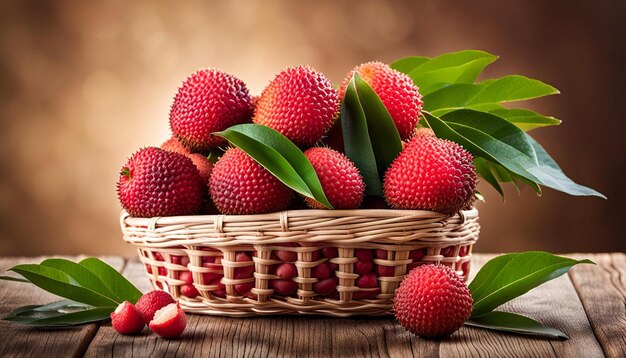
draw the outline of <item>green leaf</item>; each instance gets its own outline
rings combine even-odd
[[[557,338],[565,340],[570,338],[566,334],[554,328],[547,327],[536,321],[530,318],[510,312],[493,311],[479,317],[473,317],[466,321],[465,325],[493,330],[502,331],[526,335],[537,335]]]
[[[86,268],[96,275],[108,288],[112,292],[123,301],[128,301],[135,304],[142,295],[142,292],[140,291],[119,272],[98,258],[90,257],[79,262],[80,265]]]
[[[490,57],[480,58],[457,66],[444,68],[423,73],[413,77],[413,81],[419,88],[419,93],[425,96],[450,84],[459,83],[472,83],[488,64],[492,63],[496,59],[495,55]]]
[[[556,256],[549,253],[537,251],[533,252],[517,253],[498,256],[488,262],[483,266],[469,286],[474,302],[472,317],[476,317],[484,315],[506,302],[525,293],[541,284],[560,276],[567,272],[573,265],[584,263],[594,263],[589,260],[576,260],[565,257]]]
[[[120,297],[113,292],[98,276],[87,268],[77,263],[64,259],[53,258],[42,261],[40,265],[53,268],[64,272],[73,279],[81,286],[98,293],[103,296],[107,297],[119,304],[124,301]]]
[[[453,84],[431,93],[423,98],[424,106],[424,110],[431,111],[452,108],[465,108],[471,106],[482,104],[501,103],[531,99],[560,93],[557,89],[540,81],[522,76],[512,75],[500,78],[495,80],[487,81],[477,84],[469,84],[465,83],[457,84]]]
[[[529,170],[532,174],[540,171],[545,174],[544,178],[540,184],[547,186],[560,191],[565,192],[571,195],[584,196],[597,196],[606,199],[606,196],[595,190],[585,186],[573,182],[570,178],[565,175],[559,166],[550,155],[546,152],[544,148],[529,135],[527,135],[529,141],[537,153],[538,163],[538,168]]]
[[[490,59],[490,63],[496,60],[498,57],[483,51],[473,50],[466,50],[462,51],[454,52],[443,54],[424,62],[409,72],[409,77],[416,78],[425,73],[438,70],[454,67],[462,66],[480,59]],[[469,83],[473,82],[476,77],[480,72],[480,71],[468,82]]]
[[[365,115],[369,136],[377,165],[379,177],[383,177],[386,170],[398,155],[402,149],[402,142],[398,131],[387,109],[373,89],[363,80],[355,73],[354,77],[355,79],[356,90]]]
[[[477,173],[499,193],[504,200],[504,193],[497,179],[485,159],[480,157],[476,157],[473,162]]]
[[[406,57],[394,62],[390,66],[391,68],[403,73],[407,74],[420,65],[430,60],[431,59],[427,57],[417,56],[409,56],[411,57]]]
[[[27,264],[14,266],[11,270],[21,275],[37,286],[49,292],[59,296],[98,307],[107,306],[117,306],[117,302],[111,299],[89,289],[81,287],[77,281],[62,271],[49,267],[33,264]]]
[[[65,300],[56,302],[51,304],[39,306],[26,306],[16,309],[7,316],[2,319],[19,324],[41,327],[58,327],[78,325],[104,320],[109,318],[111,313],[115,310],[115,306],[105,307],[96,307],[85,305],[70,301]]]
[[[546,116],[527,109],[509,109],[494,103],[475,105],[468,107],[475,110],[491,113],[503,118],[512,123],[524,131],[529,131],[536,128],[542,127],[553,126],[561,124],[560,120],[550,116]]]
[[[268,127],[256,124],[242,124],[233,126],[222,132],[212,133],[226,139],[235,146],[241,149],[286,185],[302,195],[314,199],[330,209],[332,207],[324,193],[316,173],[310,162],[299,148],[285,136]]]
[[[533,148],[537,154],[537,162],[510,145],[501,141],[478,129],[451,122],[446,122],[428,112],[424,112],[425,119],[430,127],[439,137],[455,141],[471,152],[475,157],[480,156],[491,162],[499,164],[516,175],[524,182],[534,187],[536,191],[540,190],[537,184],[549,187],[571,195],[593,195],[605,198],[603,195],[594,190],[575,183],[565,176],[556,164],[538,144],[533,144]]]
[[[516,149],[537,163],[537,157],[534,148],[530,143],[525,133],[520,129],[503,118],[493,114],[467,109],[462,109],[447,113],[440,118],[449,123],[453,123],[479,130],[484,133]]]
[[[0,280],[10,281],[17,282],[29,283],[31,281],[29,281],[25,279],[9,276],[0,276]]]
[[[382,196],[382,186],[373,147],[368,128],[366,116],[363,107],[356,89],[355,76],[353,76],[346,89],[346,93],[341,105],[341,121],[345,154],[352,160],[362,176],[366,185],[366,194],[378,196]]]

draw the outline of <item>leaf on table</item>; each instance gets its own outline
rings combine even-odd
[[[402,150],[402,142],[398,131],[387,109],[370,85],[365,82],[356,72],[354,76],[357,94],[365,115],[368,132],[375,158],[379,176],[381,179],[387,169]]]
[[[109,318],[111,313],[115,310],[115,306],[103,307],[96,307],[69,300],[63,300],[45,305],[34,305],[21,307],[13,311],[3,318],[4,320],[16,323],[40,327],[52,327],[78,325],[88,323],[99,321]]]
[[[64,272],[50,267],[34,264],[26,264],[12,267],[10,270],[15,272],[21,275],[32,283],[48,292],[52,293],[58,296],[98,307],[109,306],[117,306],[117,302],[99,293],[79,285],[78,282]]]
[[[307,197],[314,199],[328,208],[332,207],[325,195],[318,177],[312,165],[300,149],[284,135],[266,126],[255,124],[239,124],[231,127],[224,131],[213,133],[226,139],[232,144],[245,152],[282,182],[295,191]]]
[[[489,261],[483,266],[469,286],[474,302],[472,317],[477,317],[487,314],[497,307],[525,293],[541,284],[560,276],[567,272],[570,268],[577,264],[589,263],[594,264],[589,260],[577,260],[550,254],[546,252],[532,251],[521,253],[516,253],[499,256]]]
[[[0,276],[0,280],[17,282],[28,283],[31,281],[28,281],[28,280],[16,277],[8,276]]]
[[[118,271],[98,258],[90,257],[79,262],[80,265],[86,268],[100,278],[103,283],[107,286],[110,291],[114,293],[123,301],[128,301],[135,304],[142,295],[142,292],[140,291]]]
[[[346,89],[346,93],[341,105],[341,121],[345,153],[353,162],[358,169],[366,185],[366,195],[382,196],[382,185],[375,155],[368,127],[366,116],[356,88],[355,77],[353,76]]]
[[[538,322],[530,318],[520,315],[514,313],[498,311],[493,311],[479,317],[473,317],[466,321],[465,325],[493,330],[528,335],[536,335],[557,338],[564,340],[569,338],[566,334],[557,329],[545,326]]]

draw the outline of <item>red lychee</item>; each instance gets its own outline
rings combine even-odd
[[[472,155],[455,142],[427,136],[416,136],[409,142],[405,148],[393,162],[384,177],[384,194],[387,201],[392,207],[399,209],[415,209],[432,210],[450,214],[454,213],[470,204],[473,199],[477,181]]]
[[[395,292],[394,303],[394,310],[396,318],[403,327],[414,334],[424,337],[439,337],[448,335],[459,329],[470,316],[472,310],[473,300],[469,290],[460,277],[450,267],[430,264],[412,270],[405,278]]]
[[[355,209],[359,207],[364,197],[365,187],[362,177],[353,162],[343,154],[329,148],[321,147],[316,147],[306,150],[304,153],[311,163],[316,172],[326,196],[331,205],[336,209]],[[311,208],[321,209],[326,208],[322,204],[308,197],[304,199]]]
[[[373,259],[374,255],[374,250],[370,249],[355,249],[354,251],[355,257],[356,257],[361,261],[370,261]]]
[[[173,136],[165,142],[160,146],[161,149],[172,152],[178,153],[184,155],[192,154],[191,153],[188,148],[187,148],[174,136]]]
[[[155,290],[145,294],[139,299],[135,305],[136,309],[138,310],[146,324],[150,322],[153,319],[155,312],[167,305],[175,302],[171,295],[167,292]]]
[[[331,265],[327,262],[322,262],[322,263],[316,266],[311,269],[311,277],[312,277],[320,279],[325,279],[331,276],[333,272]]]
[[[355,72],[357,72],[364,81],[368,83],[377,94],[387,109],[396,126],[400,135],[403,140],[409,138],[418,122],[422,107],[422,103],[421,96],[417,87],[409,76],[393,69],[386,64],[379,62],[368,62],[358,66],[349,73],[340,88],[340,98],[344,98],[346,89]]]
[[[333,276],[319,281],[313,284],[313,291],[323,296],[327,296],[335,292],[337,287],[338,282],[338,278]]]
[[[213,167],[213,163],[210,162],[207,157],[201,154],[190,154],[186,156],[193,162],[196,167],[205,185],[208,184]]]
[[[199,292],[194,285],[190,284],[185,284],[180,287],[180,293],[185,296],[192,298],[199,296],[200,294]]]
[[[172,131],[182,144],[194,152],[206,151],[227,143],[224,139],[213,135],[211,133],[224,130],[231,126],[249,121],[252,115],[252,108],[250,96],[245,84],[235,77],[215,69],[204,69],[196,72],[187,78],[178,90],[170,111],[170,124]]]
[[[297,276],[297,270],[294,264],[288,263],[279,264],[276,268],[275,274],[282,279],[287,279],[289,280],[296,276]]]
[[[122,168],[117,185],[118,196],[123,208],[133,217],[147,217],[189,215],[196,214],[200,208],[206,190],[199,173],[191,160],[183,155],[153,147],[149,147],[136,152]]]
[[[134,305],[127,301],[123,301],[110,315],[113,327],[118,333],[126,335],[136,334],[142,331],[145,325],[144,321],[141,315]]]
[[[276,279],[270,281],[270,286],[274,289],[275,293],[281,295],[286,296],[290,296],[296,293],[298,289],[298,284],[294,281],[290,280]]]
[[[372,271],[374,267],[374,263],[371,261],[357,261],[354,265],[354,272],[357,274],[362,275],[368,273]]]
[[[176,338],[181,336],[186,326],[186,316],[184,312],[180,307],[178,303],[172,303],[162,308],[155,312],[154,317],[149,324],[150,329],[158,335],[164,338]]]
[[[339,100],[337,91],[332,86],[329,80],[322,74],[306,66],[287,68],[277,75],[262,92],[261,96],[257,102],[254,117],[254,123],[265,125],[283,134],[297,145],[301,147],[308,147],[317,143],[333,124],[339,110]]]
[[[226,152],[213,167],[209,185],[210,193],[214,203],[220,212],[224,214],[258,214],[279,211],[285,209],[289,204],[292,198],[292,191],[284,184],[239,148],[230,148]]]

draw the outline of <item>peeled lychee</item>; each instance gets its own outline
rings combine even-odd
[[[229,148],[214,166],[210,180],[209,188],[212,199],[219,211],[224,214],[257,214],[281,211],[288,206],[292,198],[292,191],[284,184],[239,148]]]
[[[394,310],[396,318],[403,327],[414,334],[424,337],[439,337],[448,335],[459,329],[470,316],[472,310],[473,300],[469,290],[460,277],[450,267],[428,264],[413,270],[407,275],[395,292],[394,303]]]
[[[243,82],[235,77],[215,69],[204,69],[196,72],[185,80],[175,96],[170,113],[170,124],[172,131],[185,146],[195,152],[208,150],[226,144],[225,139],[212,135],[211,133],[225,130],[231,126],[249,121],[252,115],[252,109],[250,96],[248,90]]]
[[[135,305],[136,308],[142,316],[143,320],[146,324],[150,322],[153,319],[155,312],[171,303],[175,303],[175,301],[169,293],[162,291],[155,290],[145,294],[139,299]]]
[[[393,162],[384,177],[384,194],[387,201],[394,209],[417,209],[438,211],[449,214],[454,213],[472,203],[477,182],[472,155],[456,143],[438,138],[420,135],[413,138]]]
[[[400,135],[403,140],[409,138],[418,122],[422,107],[422,103],[421,96],[417,87],[409,76],[393,69],[386,64],[379,62],[368,62],[358,66],[349,73],[340,88],[340,98],[344,98],[346,89],[355,72],[357,72],[364,81],[368,83],[377,94],[388,111],[397,128]]]
[[[329,202],[336,209],[356,209],[360,206],[364,196],[365,190],[365,185],[361,175],[352,161],[343,154],[329,148],[321,147],[315,147],[307,150],[304,153],[311,163],[321,183],[324,192]],[[324,209],[323,205],[315,200],[308,197],[304,199],[311,208]]]
[[[201,206],[206,190],[199,173],[191,160],[183,155],[153,147],[149,147],[136,152],[122,168],[117,185],[118,196],[123,208],[133,217],[147,217],[189,215],[196,214]]]
[[[110,315],[113,327],[118,333],[127,335],[136,334],[142,331],[145,325],[144,321],[141,315],[134,305],[127,301],[123,301]]]
[[[287,68],[277,75],[263,91],[257,102],[254,117],[254,123],[265,125],[283,134],[297,145],[301,147],[308,147],[317,143],[333,124],[339,110],[339,100],[337,91],[332,86],[329,80],[322,74],[306,66]]]
[[[181,336],[186,326],[186,316],[184,312],[180,307],[178,303],[172,303],[155,312],[154,317],[149,324],[150,329],[158,335],[164,338],[176,338]]]

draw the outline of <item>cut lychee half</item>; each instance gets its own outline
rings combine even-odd
[[[110,315],[113,327],[119,334],[129,335],[136,334],[142,331],[145,325],[141,315],[132,303],[124,300]]]
[[[172,303],[156,311],[152,320],[149,325],[150,329],[158,335],[164,338],[176,338],[181,336],[186,326],[186,317],[184,312],[180,307],[178,303]]]

